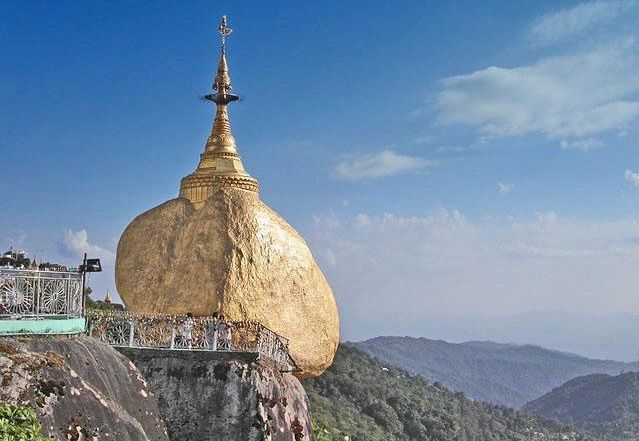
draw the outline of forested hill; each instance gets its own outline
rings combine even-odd
[[[501,344],[489,342],[471,342],[456,344],[423,338],[401,337],[378,337],[364,342],[352,344],[368,353],[388,363],[405,369],[412,373],[420,374],[432,381],[440,382],[451,389],[464,392],[472,398],[517,408],[575,377],[595,373],[619,374],[624,371],[639,370],[639,363],[627,363],[604,360],[594,360],[572,354],[549,350],[537,346]]]
[[[340,346],[332,367],[318,378],[304,381],[304,386],[309,396],[312,414],[316,422],[316,441],[341,441],[347,439],[354,441],[463,441],[592,440],[596,438],[576,433],[573,429],[504,407],[471,401],[461,393],[452,392],[440,385],[431,385],[422,376],[412,376],[406,372],[376,360],[358,349],[346,346]]]
[[[604,374],[595,374],[576,378],[553,390],[547,394],[527,404],[523,409],[561,421],[573,422],[575,425],[618,440],[635,441],[639,439],[639,373],[631,372],[615,376],[611,376]]]

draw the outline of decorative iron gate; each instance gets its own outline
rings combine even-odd
[[[0,319],[32,317],[57,318],[82,317],[82,274],[74,271],[50,271],[28,270],[8,268],[0,268]]]

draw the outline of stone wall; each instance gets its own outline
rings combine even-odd
[[[166,423],[170,439],[176,441],[313,441],[307,396],[299,381],[291,374],[279,372],[269,361],[257,360],[257,354],[217,353],[201,351],[179,351],[121,348],[121,352],[134,362],[148,381],[149,387],[158,398],[161,415]]]

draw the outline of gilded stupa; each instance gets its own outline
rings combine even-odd
[[[227,105],[239,99],[231,90],[231,82],[226,55],[226,38],[232,32],[223,16],[219,31],[222,37],[222,48],[212,93],[204,97],[217,105],[213,127],[195,171],[182,179],[179,196],[141,214],[126,228],[118,244],[116,263],[116,281],[118,292],[129,310],[138,313],[192,314],[196,316],[209,316],[216,312],[233,321],[251,320],[259,322],[289,340],[290,355],[299,368],[298,377],[305,378],[318,375],[331,365],[339,340],[339,323],[336,303],[331,289],[301,235],[275,212],[260,200],[257,181],[245,171],[231,130]]]

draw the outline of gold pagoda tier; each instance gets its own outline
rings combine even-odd
[[[203,202],[211,196],[215,187],[233,187],[249,191],[257,192],[259,188],[258,182],[245,171],[237,150],[235,139],[232,134],[227,107],[229,103],[237,100],[238,96],[231,93],[232,86],[226,56],[224,38],[229,35],[231,31],[226,25],[225,17],[219,31],[223,38],[222,49],[213,88],[216,93],[206,95],[205,99],[216,103],[216,113],[211,133],[207,140],[204,152],[200,156],[200,161],[196,171],[181,180],[180,196],[188,199],[198,208],[202,206]]]

